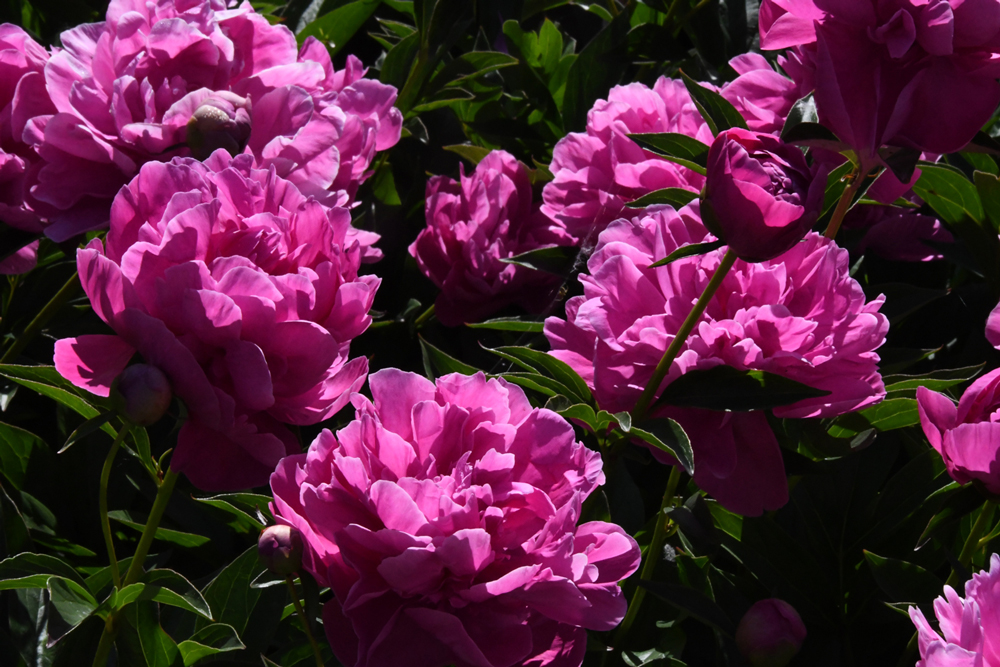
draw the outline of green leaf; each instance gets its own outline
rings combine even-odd
[[[178,645],[185,667],[189,667],[203,658],[225,652],[241,650],[246,647],[240,640],[234,628],[230,625],[219,623],[214,623],[203,628],[186,640],[182,641]]]
[[[626,203],[626,208],[640,209],[655,205],[669,205],[677,209],[681,208],[699,197],[698,193],[681,188],[666,188],[654,191],[630,202]]]
[[[216,622],[231,625],[243,639],[250,641],[244,631],[250,621],[254,609],[264,596],[277,592],[277,596],[282,602],[278,608],[280,616],[280,609],[287,598],[287,591],[272,589],[252,589],[249,584],[266,568],[260,563],[256,544],[248,549],[222,570],[202,591],[204,597],[214,614]],[[199,621],[198,629],[208,626],[207,622]]]
[[[734,127],[748,129],[745,120],[737,109],[719,94],[705,87],[682,71],[680,75],[693,101],[714,135]]]
[[[689,136],[677,133],[638,133],[627,135],[642,148],[671,161],[686,167],[702,175],[707,173],[706,169],[709,146]]]
[[[475,329],[482,329],[523,332],[541,333],[544,328],[544,322],[534,321],[527,321],[514,317],[507,317],[503,318],[498,318],[479,323],[469,323],[465,326]]]
[[[945,389],[962,383],[976,377],[986,364],[982,363],[977,365],[953,369],[941,369],[922,375],[889,375],[882,377],[887,392],[896,392],[914,390],[919,387],[924,387],[936,391],[941,391]]]
[[[722,633],[727,636],[732,637],[735,631],[733,623],[722,609],[716,603],[699,591],[682,585],[662,582],[649,581],[640,579],[637,583],[655,596]]]
[[[331,56],[340,51],[349,41],[381,4],[381,0],[357,0],[331,11],[319,17],[304,27],[296,36],[300,46],[308,36],[313,36],[326,44]]]
[[[579,253],[579,249],[574,246],[547,246],[530,251],[508,258],[500,258],[502,262],[516,265],[561,276],[565,276],[573,266]]]
[[[686,472],[692,476],[694,472],[694,462],[693,453],[690,441],[682,426],[674,420],[666,418],[647,419],[640,423],[642,428],[632,424],[629,434],[638,438],[677,459]]]
[[[119,637],[117,643],[121,664],[136,665],[144,664],[148,667],[180,667],[183,663],[180,652],[176,644],[160,625],[157,606],[151,602],[139,602],[128,607],[121,617],[125,622],[120,624]]]
[[[200,546],[210,541],[209,537],[158,527],[155,534],[155,539],[172,543],[185,548],[192,548]],[[142,532],[145,527],[147,518],[145,514],[137,511],[114,510],[108,512],[109,518]]]
[[[86,399],[80,396],[78,389],[62,378],[53,366],[34,366],[0,365],[0,374],[15,382],[64,405],[87,419],[91,419],[100,415],[100,411],[95,405],[105,408],[109,407],[109,400],[89,394]],[[100,428],[112,437],[116,437],[116,431],[106,423]]]
[[[441,147],[445,150],[455,153],[469,161],[473,164],[477,164],[491,152],[491,149],[467,144],[458,144]]]
[[[53,576],[48,580],[47,585],[50,601],[64,621],[72,627],[78,625],[97,609],[98,603],[85,587],[69,579]]]
[[[556,395],[546,403],[545,408],[556,412],[567,419],[574,419],[584,423],[595,433],[604,430],[611,424],[616,422],[614,416],[602,410],[595,412],[593,407],[584,403],[574,403],[564,396]]]
[[[580,402],[591,403],[593,399],[589,388],[584,380],[566,363],[549,354],[528,347],[508,346],[495,348],[486,348],[487,350],[520,366],[531,372],[552,378],[562,384],[567,390],[567,396]]]
[[[266,512],[270,499],[266,496],[258,496],[264,500],[255,506],[246,507],[244,503],[240,502],[239,496],[244,495],[253,496],[257,494],[224,494],[216,496],[203,498],[194,497],[196,501],[225,512],[233,518],[227,525],[241,532],[259,532],[266,526],[256,517],[256,512],[263,508]]]
[[[64,444],[57,453],[61,454],[68,450],[75,443],[99,429],[116,415],[116,410],[105,410],[95,417],[87,420],[71,433]]]
[[[199,591],[184,577],[175,571],[167,569],[154,569],[145,573],[139,582],[146,586],[140,597],[183,609],[203,617],[209,620],[213,620],[212,611],[208,603]]]
[[[942,164],[920,163],[921,175],[913,189],[915,193],[927,202],[942,218],[946,223],[959,224],[967,217],[979,224],[984,220],[983,207],[974,185],[958,169]]]
[[[684,245],[672,252],[666,257],[651,264],[648,268],[654,268],[668,264],[682,258],[706,254],[725,246],[725,242],[721,241],[715,241],[711,242],[691,244]]]
[[[17,427],[0,422],[0,471],[14,489],[21,490],[25,480],[32,451],[36,448],[46,448],[44,441],[36,435]]]
[[[580,52],[569,68],[562,110],[565,130],[578,131],[585,129],[587,113],[599,97],[606,96],[609,89],[620,81],[622,75],[631,63],[627,47],[630,28],[630,10],[626,9],[605,26]]]
[[[379,79],[382,82],[400,89],[405,83],[413,67],[420,45],[420,32],[414,32],[399,41],[387,54],[383,61]]]
[[[427,377],[432,379],[450,373],[460,373],[466,375],[473,375],[481,370],[457,360],[426,341],[423,336],[419,336],[424,367]]]
[[[565,385],[558,381],[544,375],[535,373],[510,372],[512,373],[504,373],[499,376],[507,381],[550,397],[555,397],[572,393]]]
[[[881,432],[893,430],[919,424],[919,417],[916,399],[907,398],[894,398],[885,400],[878,404],[859,412],[847,414],[835,419],[827,432],[832,436],[838,438],[850,438],[869,428],[873,428]]]
[[[656,404],[730,411],[743,411],[764,410],[795,403],[805,399],[826,396],[831,392],[814,388],[781,376],[758,370],[741,371],[726,365],[720,365],[709,369],[689,371],[669,384],[662,393]]]
[[[49,555],[30,553],[22,553],[6,559],[0,563],[0,590],[15,588],[46,588],[49,576],[59,576],[70,580],[85,587],[84,579],[71,566],[60,559]]]
[[[974,174],[974,183],[980,199],[983,205],[986,219],[988,220],[994,231],[1000,231],[1000,180],[996,175],[977,170]]]
[[[518,64],[518,59],[504,53],[489,51],[472,51],[464,54],[452,60],[439,71],[428,84],[429,90],[437,90],[446,86],[458,86],[478,78],[488,73]]]
[[[995,160],[989,156],[979,153],[962,153],[961,157],[965,160],[976,170],[981,171],[994,176],[1000,176],[1000,168]]]
[[[917,565],[902,560],[881,557],[865,549],[865,558],[879,587],[895,602],[929,603],[935,598],[941,595],[944,583],[934,575]]]
[[[954,482],[940,491],[950,491],[942,507],[930,520],[918,539],[914,549],[920,549],[945,529],[959,522],[966,516],[982,506],[983,502],[982,494],[973,485],[960,486]]]

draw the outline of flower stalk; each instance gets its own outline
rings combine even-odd
[[[131,424],[126,421],[114,439],[103,466],[100,480],[99,495],[99,507],[102,530],[109,558],[113,582],[116,589],[121,589],[122,583],[118,566],[118,561],[116,556],[108,514],[107,491],[113,462],[122,443],[127,436],[131,429]]]
[[[288,575],[285,579],[294,607],[303,627],[305,633],[312,649],[317,667],[324,667],[324,663],[319,646],[310,628],[310,624],[302,606],[300,600],[298,593],[295,587],[292,575]]]

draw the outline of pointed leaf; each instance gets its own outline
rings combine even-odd
[[[507,318],[498,318],[479,323],[467,323],[468,328],[481,329],[539,333],[544,330],[544,322],[532,321],[528,321],[513,317]]]
[[[447,374],[456,372],[472,376],[480,370],[456,359],[429,343],[421,335],[419,338],[425,372],[428,378],[435,378]]]
[[[42,439],[30,432],[14,426],[0,422],[0,472],[15,490],[21,490],[25,480],[31,455],[34,449],[47,447]]]
[[[638,438],[675,458],[689,475],[694,475],[694,461],[693,452],[689,438],[681,425],[672,419],[664,418],[644,420],[641,424],[642,429],[635,425],[631,427],[629,434]]]
[[[747,129],[746,121],[737,109],[719,94],[705,87],[681,71],[681,77],[693,101],[714,135],[735,127]]]
[[[690,371],[672,382],[664,389],[657,403],[678,406],[730,411],[747,411],[771,409],[775,407],[792,404],[804,399],[829,395],[828,391],[817,389],[779,375],[756,370],[742,371],[723,364],[709,369]]]
[[[203,658],[225,652],[241,650],[246,647],[240,640],[234,628],[230,625],[219,623],[214,623],[203,628],[186,640],[182,641],[178,645],[185,667],[189,667]]]
[[[929,603],[942,594],[944,582],[920,566],[901,560],[882,557],[865,550],[864,555],[878,585],[893,602]]]
[[[183,547],[192,548],[200,546],[209,542],[210,538],[204,536],[158,527],[155,534],[155,539],[176,544]],[[144,513],[136,511],[114,510],[108,512],[108,517],[142,533],[145,528],[147,517]]]
[[[554,379],[566,387],[570,392],[569,398],[588,403],[592,402],[592,394],[585,381],[566,363],[546,353],[526,347],[514,346],[486,349],[528,370]]]
[[[630,202],[626,203],[626,208],[640,209],[655,205],[668,205],[678,209],[685,206],[699,197],[698,193],[681,188],[664,188],[650,193]]]
[[[689,244],[682,246],[669,254],[668,256],[651,264],[648,268],[654,268],[666,265],[682,258],[706,254],[725,246],[725,242],[721,241],[712,241],[712,242]]]
[[[579,249],[574,246],[549,246],[529,251],[509,258],[500,258],[502,262],[516,265],[561,276],[566,275],[574,264],[579,253]]]
[[[702,175],[707,174],[706,169],[709,146],[691,137],[677,133],[665,133],[649,134],[638,133],[627,135],[642,148],[671,161],[686,167]]]

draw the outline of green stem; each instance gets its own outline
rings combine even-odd
[[[116,589],[121,589],[121,581],[117,558],[115,552],[108,513],[107,491],[112,465],[121,444],[131,429],[131,423],[125,422],[114,440],[106,458],[101,474],[99,492],[99,503],[101,524],[108,553],[113,581]]]
[[[116,614],[111,614],[106,621],[104,631],[100,639],[99,644],[91,667],[106,667],[111,649],[113,646],[116,633],[116,628],[113,626],[116,619]]]
[[[0,365],[15,361],[27,345],[47,324],[57,312],[69,299],[73,297],[80,286],[78,275],[75,271],[69,279],[27,326],[7,351],[0,358]]]
[[[963,567],[968,568],[974,555],[979,550],[979,542],[991,523],[998,503],[991,500],[984,504],[976,521],[973,526],[960,554],[959,561]],[[959,583],[959,576],[958,571],[954,569],[945,584],[954,587]]]
[[[645,415],[661,384],[684,343],[704,312],[724,278],[731,268],[737,258],[732,249],[727,249],[722,261],[692,310],[684,321],[656,367],[651,378],[645,387],[632,413],[633,423],[639,423]]]
[[[299,617],[306,635],[313,651],[317,667],[324,667],[321,651],[311,631],[308,619],[302,607],[291,575],[286,577],[286,581],[296,613]]]
[[[415,330],[419,330],[424,324],[434,316],[435,312],[435,304],[433,304],[426,310],[414,321],[413,326]]]
[[[824,234],[826,238],[831,239],[835,238],[846,215],[851,206],[855,194],[862,184],[864,179],[860,173],[859,169],[855,168],[848,177],[851,181],[842,194],[836,208]]]
[[[614,17],[619,16],[619,10],[616,3],[616,0],[607,0],[608,9],[610,14]]]
[[[125,587],[136,582],[143,575],[143,565],[172,492],[179,475],[171,469],[168,469],[158,489],[155,500],[135,553],[123,583]]]
[[[671,471],[661,505],[657,515],[652,538],[646,553],[646,558],[639,576],[640,580],[650,580],[661,557],[666,537],[666,527],[668,520],[665,510],[673,500],[681,478],[681,470],[680,466],[674,466]],[[613,642],[614,648],[620,648],[639,612],[646,593],[645,588],[637,584],[626,614],[615,635]]]

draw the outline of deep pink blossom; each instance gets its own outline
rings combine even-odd
[[[737,261],[673,363],[665,381],[669,383],[687,371],[724,364],[739,369],[757,369],[775,373],[831,393],[825,396],[807,399],[773,410],[779,417],[830,417],[871,405],[885,396],[874,350],[884,342],[889,322],[879,311],[883,298],[867,303],[860,285],[849,276],[848,252],[813,232],[777,259],[756,263]],[[696,202],[678,212],[666,207],[648,212],[647,218],[616,221],[603,232],[588,264],[589,274],[580,275],[585,293],[566,302],[566,319],[548,318],[545,328],[554,355],[571,365],[593,388],[601,408],[614,412],[632,409],[665,350],[721,261],[723,249],[651,269],[650,265],[681,246],[713,239],[700,221]],[[695,456],[695,481],[728,507],[747,515],[783,505],[788,495],[778,445],[762,413],[719,413],[671,408],[665,413],[689,429]]]
[[[409,248],[421,269],[442,291],[436,301],[436,316],[448,326],[477,321],[512,303],[537,313],[545,309],[561,284],[559,276],[500,261],[526,252],[555,245],[572,245],[573,240],[560,225],[540,213],[538,204],[533,204],[531,184],[524,167],[511,155],[503,151],[493,151],[480,161],[472,175],[466,177],[463,165],[459,183],[445,176],[434,176],[427,182],[425,207],[427,226]]]
[[[255,169],[251,155],[232,157],[220,150],[203,163],[190,158],[176,158],[168,163],[149,162],[115,200],[105,248],[98,239],[77,252],[80,280],[97,314],[114,329],[116,335],[86,335],[56,342],[56,369],[77,385],[106,397],[111,383],[136,351],[166,374],[189,414],[180,431],[171,466],[202,489],[235,489],[263,484],[280,458],[299,449],[294,436],[282,423],[312,424],[332,416],[364,382],[368,363],[364,357],[348,361],[349,342],[368,327],[370,309],[379,280],[372,276],[357,277],[362,248],[347,236],[351,216],[346,209],[325,207],[270,170]]]
[[[296,184],[304,194],[327,198],[324,203],[344,205],[365,177],[374,152],[392,146],[400,137],[401,115],[393,106],[396,89],[364,77],[361,63],[351,56],[344,71],[334,72],[326,47],[310,37],[299,50],[293,33],[282,25],[271,25],[246,2],[230,10],[222,0],[115,0],[108,8],[105,22],[81,25],[62,34],[62,46],[45,65],[44,83],[55,106],[56,115],[31,115],[24,136],[45,161],[31,184],[34,209],[53,223],[47,233],[57,241],[107,224],[110,203],[120,187],[132,178],[144,162],[190,154],[185,142],[188,121],[201,105],[221,100],[248,109],[252,126],[244,151],[252,153],[261,168],[275,167],[278,175]]]
[[[276,518],[301,530],[307,547],[303,566],[336,595],[324,608],[324,627],[338,660],[349,667],[435,667],[580,666],[588,639],[584,628],[605,631],[614,628],[624,616],[627,604],[617,584],[637,569],[641,557],[636,542],[617,525],[596,521],[577,526],[582,502],[603,480],[601,457],[576,440],[572,427],[556,413],[532,407],[521,389],[500,379],[452,374],[431,382],[415,374],[387,368],[369,377],[373,402],[355,393],[356,419],[335,434],[325,430],[304,454],[283,459],[271,479]]]
[[[863,164],[875,166],[878,148],[884,145],[904,146],[941,154],[960,150],[990,118],[1000,101],[1000,4],[992,0],[973,2],[956,0],[764,0],[760,12],[761,46],[765,49],[797,48],[789,74],[813,82],[820,121],[857,152]]]
[[[1000,368],[979,378],[965,390],[957,406],[947,396],[923,387],[918,388],[916,394],[921,424],[930,443],[941,455],[951,477],[962,484],[977,480],[992,494],[1000,494]]]
[[[598,100],[588,114],[586,132],[570,133],[556,144],[550,169],[555,178],[544,187],[542,212],[563,224],[569,233],[580,239],[594,239],[612,221],[620,217],[625,203],[656,190],[670,187],[683,188],[696,192],[705,184],[703,176],[642,149],[626,135],[634,133],[681,133],[710,145],[713,137],[681,81],[661,77],[651,89],[640,83],[612,87],[607,100]]]
[[[921,660],[916,663],[916,667],[997,667],[1000,663],[1000,554],[992,554],[990,561],[990,568],[975,574],[965,585],[965,598],[960,597],[951,586],[944,586],[944,595],[934,600],[934,609],[940,628],[940,634],[933,629],[920,609],[909,607],[909,614],[918,631],[918,644]]]
[[[775,71],[764,57],[755,53],[746,53],[733,58],[729,64],[739,75],[736,79],[723,85],[719,93],[737,109],[745,119],[749,130],[777,135],[781,132],[791,108],[801,96],[795,82]]]

